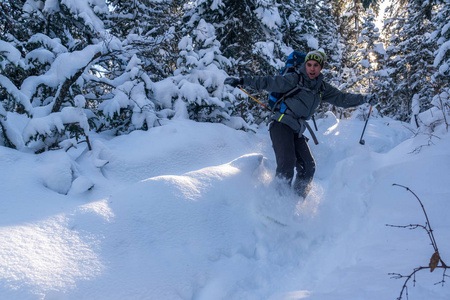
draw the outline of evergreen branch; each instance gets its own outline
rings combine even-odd
[[[92,58],[86,66],[77,71],[74,75],[69,78],[67,78],[59,89],[51,112],[53,113],[55,112],[59,112],[66,96],[70,88],[78,79],[82,74],[84,71],[85,67],[91,63],[96,59],[102,55],[102,53],[98,51]]]
[[[10,140],[7,134],[7,131],[3,123],[6,119],[6,117],[2,115],[0,115],[0,130],[2,134],[3,139],[6,146],[13,149],[17,149],[16,145]]]

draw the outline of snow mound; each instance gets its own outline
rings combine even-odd
[[[412,195],[391,184],[396,183],[408,186],[420,196],[426,206],[443,259],[447,259],[450,242],[445,239],[450,231],[447,215],[449,208],[448,171],[450,164],[448,135],[419,135],[410,139],[404,124],[386,119],[371,119],[367,128],[364,147],[358,143],[364,122],[357,119],[337,120],[332,114],[320,121],[318,135],[320,145],[310,145],[318,164],[312,190],[306,199],[300,198],[274,180],[275,162],[267,127],[251,133],[235,131],[223,125],[176,121],[146,132],[136,132],[113,139],[92,135],[93,152],[81,148],[32,155],[0,147],[0,180],[3,184],[0,215],[0,299],[166,299],[170,300],[193,299],[199,300],[220,299],[310,299],[388,299],[397,297],[403,282],[391,279],[387,274],[393,272],[408,274],[419,265],[428,263],[432,250],[425,232],[386,227],[385,223],[404,225],[424,222],[423,214]],[[409,294],[421,299],[449,299],[449,288],[433,285],[442,279],[442,271],[420,274],[415,287],[409,285]]]

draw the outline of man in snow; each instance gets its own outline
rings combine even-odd
[[[312,51],[307,54],[304,62],[296,72],[286,73],[285,75],[241,78],[229,77],[225,79],[224,83],[235,87],[239,85],[249,86],[256,89],[263,89],[271,92],[286,93],[299,86],[299,91],[285,98],[275,106],[271,117],[272,121],[269,128],[277,165],[276,176],[290,186],[294,176],[294,168],[297,172],[293,185],[295,192],[302,197],[306,197],[311,188],[311,182],[313,178],[316,165],[307,142],[308,140],[303,134],[306,128],[306,121],[311,118],[322,100],[337,106],[346,108],[368,103],[373,106],[378,102],[376,95],[366,95],[345,93],[323,81],[322,69],[326,60],[326,55],[320,51]]]

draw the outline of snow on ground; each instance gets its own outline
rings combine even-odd
[[[327,118],[318,120],[320,145],[310,145],[318,164],[312,193],[303,201],[288,191],[279,191],[273,178],[275,163],[267,128],[263,125],[257,133],[247,133],[216,124],[203,124],[185,120],[172,121],[147,132],[134,132],[126,136],[111,138],[92,136],[94,151],[87,152],[84,145],[66,152],[49,152],[35,156],[0,147],[0,183],[2,192],[0,210],[0,299],[11,299],[309,299],[397,299],[404,281],[391,279],[388,273],[410,274],[416,266],[427,266],[433,251],[425,231],[394,228],[385,225],[426,224],[418,202],[410,192],[391,184],[402,184],[412,189],[424,203],[443,259],[450,257],[449,198],[450,140],[444,129],[431,136],[423,134],[413,137],[408,125],[385,118],[370,119],[364,138],[365,146],[358,144],[364,123],[359,119],[339,120],[329,113]],[[409,299],[450,299],[450,286],[433,285],[443,279],[441,270],[430,273],[426,270],[416,276],[416,286],[409,284]],[[277,224],[266,216],[283,223]]]

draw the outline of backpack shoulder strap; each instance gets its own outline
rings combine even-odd
[[[272,108],[272,115],[278,106],[278,104],[280,104],[284,103],[284,99],[291,97],[295,95],[303,89],[307,90],[311,90],[310,89],[305,87],[304,84],[304,80],[303,76],[300,75],[302,74],[298,74],[299,78],[299,80],[296,86],[287,92],[282,95],[276,102]]]
[[[322,94],[326,89],[325,81],[323,79],[320,87],[319,90]]]

